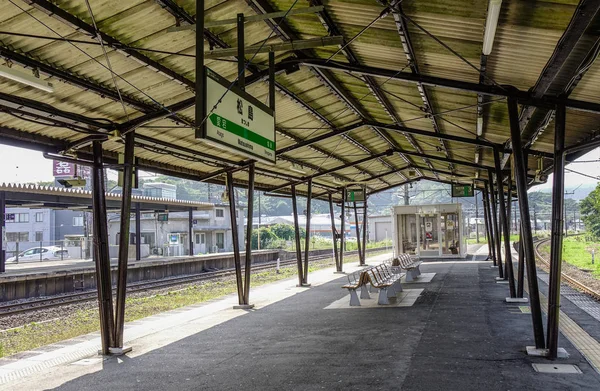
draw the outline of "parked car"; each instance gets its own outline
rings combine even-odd
[[[18,261],[39,261],[40,259],[44,261],[53,260],[59,260],[64,259],[69,257],[68,251],[59,247],[53,246],[48,247],[38,247],[32,248],[22,252],[18,256]],[[12,256],[5,261],[8,263],[17,263],[17,256]]]

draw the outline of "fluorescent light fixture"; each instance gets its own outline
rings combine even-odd
[[[303,166],[293,163],[292,164],[290,168],[291,171],[302,174],[306,174],[306,171]]]
[[[24,72],[2,65],[0,65],[0,76],[47,92],[52,93],[55,91],[51,83],[49,83],[36,77],[31,74]]]
[[[502,0],[489,0],[487,16],[484,35],[482,53],[487,56],[491,53],[495,36],[496,30],[498,23],[500,12],[502,4]]]
[[[478,149],[476,149],[475,154],[475,156],[474,163],[477,164],[479,163],[480,154]]]
[[[42,203],[25,203],[20,205],[22,207],[34,208],[35,207],[42,207],[46,204]]]
[[[483,117],[478,117],[477,119],[476,128],[476,132],[477,136],[481,136],[483,132]]]

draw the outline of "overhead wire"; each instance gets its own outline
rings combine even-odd
[[[113,82],[115,89],[117,93],[127,121],[129,121],[129,115],[122,97],[117,81],[115,77],[115,72],[113,72],[111,63],[96,23],[95,17],[92,10],[89,0],[85,0],[86,5],[95,31],[96,32],[96,36],[101,47]]]

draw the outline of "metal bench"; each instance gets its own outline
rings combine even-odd
[[[348,280],[348,284],[341,287],[344,289],[348,289],[350,293],[350,306],[360,306],[360,301],[356,292],[356,291],[361,286],[361,298],[363,298],[362,290],[365,286],[364,280],[364,276],[362,272],[356,272],[347,275]]]
[[[367,268],[359,272],[355,272],[348,275],[348,283],[341,288],[348,289],[350,293],[350,306],[361,306],[356,290],[360,287],[361,291],[360,299],[371,299],[367,286],[368,283],[374,288],[379,289],[379,293],[378,304],[389,304],[389,297],[396,297],[397,292],[403,291],[400,282],[401,278],[406,274],[402,273],[397,273],[392,270],[390,266],[383,264],[376,266]]]
[[[399,262],[402,269],[406,270],[406,282],[414,281],[421,274],[420,267],[422,261],[413,260],[408,254],[400,254],[398,257]]]

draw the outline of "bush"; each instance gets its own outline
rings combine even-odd
[[[270,248],[271,243],[280,239],[267,227],[261,227],[258,231],[257,229],[252,230],[252,241],[251,243],[252,249],[258,249],[258,242],[259,230],[260,230],[260,249]]]

